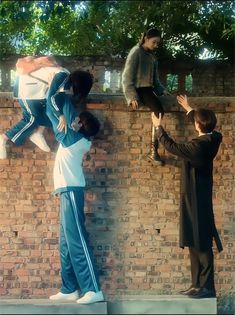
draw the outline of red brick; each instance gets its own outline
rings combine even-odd
[[[95,110],[102,124],[101,135],[93,143],[89,161],[84,160],[86,180],[85,197],[86,222],[98,264],[98,268],[102,270],[101,284],[108,298],[116,297],[121,292],[139,294],[151,292],[160,293],[164,290],[168,294],[182,290],[182,279],[189,284],[190,276],[188,251],[178,248],[180,172],[178,165],[167,164],[163,167],[155,167],[143,159],[149,150],[151,135],[150,112],[129,112],[124,102],[117,104],[111,100],[107,104],[94,103],[88,104],[89,111]],[[0,294],[12,297],[47,297],[60,289],[59,228],[59,198],[52,196],[53,186],[52,176],[55,152],[45,153],[34,147],[29,141],[19,148],[9,143],[10,156],[8,160],[0,160],[0,241],[1,247]],[[216,110],[220,129],[224,136],[222,144],[214,164],[214,200],[215,218],[225,247],[223,253],[216,255],[215,264],[216,277],[215,277],[217,293],[224,296],[235,286],[232,267],[235,255],[234,234],[235,166],[234,134],[235,130],[234,101],[226,99],[220,104],[221,98],[211,100],[198,98],[193,100],[196,106],[203,105]],[[176,141],[185,141],[196,135],[190,125],[182,126],[182,111],[167,114],[164,118],[164,127]],[[2,130],[10,126],[20,118],[20,108],[11,102],[8,107],[0,108],[0,125]],[[160,147],[160,154],[168,159],[173,157]],[[49,143],[55,141],[51,133],[47,135]],[[47,284],[48,288],[39,288],[42,283]]]

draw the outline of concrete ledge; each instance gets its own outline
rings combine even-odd
[[[90,93],[87,98],[87,109],[113,110],[129,112],[127,111],[133,111],[130,106],[127,106],[123,93],[117,94]],[[189,96],[188,98],[191,106],[194,108],[200,107],[204,107],[209,108],[219,113],[230,112],[235,112],[235,96],[225,97],[227,96],[200,96],[202,97]],[[171,95],[169,96],[159,96],[159,99],[166,112],[185,112],[179,105],[176,99],[176,95]],[[0,92],[0,108],[21,108],[17,101],[13,99],[13,92]],[[150,110],[146,107],[140,106],[137,112],[149,112]]]
[[[0,299],[0,314],[107,314],[107,303],[105,302],[96,303],[89,305],[79,305],[75,302],[57,302],[46,299]]]
[[[121,299],[108,302],[102,302],[89,305],[79,305],[74,302],[57,302],[46,299],[0,299],[0,314],[217,314],[217,302],[216,298],[200,299],[194,299],[187,297],[183,297],[180,295],[143,295],[139,296],[125,296]]]
[[[123,300],[113,301],[108,303],[108,314],[217,314],[217,302],[216,298],[198,299],[194,299],[187,297],[183,297],[180,295],[170,295],[148,296],[143,296],[125,296]]]

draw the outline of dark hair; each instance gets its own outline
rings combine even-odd
[[[217,119],[215,113],[211,110],[200,108],[194,112],[194,121],[198,123],[199,125],[200,130],[204,133],[212,132],[215,128],[217,123]]]
[[[145,40],[145,35],[148,39],[154,37],[160,37],[161,39],[161,31],[155,28],[151,28],[149,29],[143,33],[142,34],[141,38],[139,42],[139,44],[140,46],[144,44]]]
[[[87,71],[80,70],[76,70],[69,75],[69,80],[72,87],[74,96],[78,96],[78,95],[82,97],[86,97],[89,93],[93,84],[93,78],[92,74]]]
[[[84,111],[79,114],[80,121],[82,124],[82,126],[79,131],[80,132],[84,135],[88,137],[95,136],[99,131],[100,127],[100,123],[98,119],[91,113],[87,111]]]

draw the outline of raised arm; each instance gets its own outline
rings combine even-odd
[[[58,95],[61,91],[62,93],[65,83],[68,81],[69,73],[70,72],[62,71],[55,74],[52,80],[47,93],[47,104],[58,118],[63,112],[63,104],[61,104],[58,100],[60,99],[55,97]]]
[[[187,113],[188,113],[194,109],[190,106],[186,95],[178,95],[177,98],[178,103],[180,104],[182,108],[184,108]]]
[[[55,74],[52,80],[47,93],[47,101],[48,111],[52,112],[57,118],[58,120],[58,130],[61,131],[65,128],[65,133],[67,130],[67,123],[65,118],[63,114],[63,98],[59,97],[59,93],[64,91],[64,87],[68,80],[69,75],[68,71],[64,70]]]
[[[153,112],[152,115],[152,122],[154,126],[157,130],[157,135],[159,140],[168,152],[172,153],[172,154],[184,159],[190,161],[195,164],[200,164],[201,162],[201,147],[199,142],[195,140],[193,140],[189,142],[184,144],[176,143],[167,133],[161,125],[162,119],[161,115],[160,113],[158,118]]]
[[[186,95],[181,95],[177,96],[177,98],[178,103],[182,106],[181,107],[187,112],[187,119],[192,123],[194,123],[194,114],[195,110],[189,105],[188,99]]]

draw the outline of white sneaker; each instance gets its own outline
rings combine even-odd
[[[104,301],[104,297],[102,291],[95,292],[91,291],[88,291],[88,292],[84,294],[84,296],[77,300],[77,303],[80,304],[88,304]]]
[[[67,294],[66,294],[59,292],[56,294],[49,297],[50,300],[54,300],[69,301],[76,301],[79,297],[78,291],[74,291],[74,292]]]
[[[50,148],[47,144],[45,139],[42,133],[38,132],[36,132],[32,134],[29,138],[33,143],[37,145],[40,149],[46,152],[50,152]]]
[[[3,135],[0,135],[0,159],[5,159],[7,158],[6,143],[6,139],[4,139]]]

